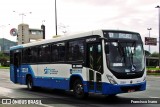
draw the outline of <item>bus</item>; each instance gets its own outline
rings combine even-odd
[[[38,87],[41,87],[55,89],[60,89],[68,91],[72,91],[77,98],[83,98],[88,96],[89,94],[94,93],[111,96],[114,96],[121,93],[127,93],[146,90],[146,79],[145,58],[143,44],[140,34],[136,32],[127,31],[119,30],[96,30],[88,32],[74,35],[55,38],[48,40],[44,40],[25,44],[14,46],[10,48],[10,80],[14,83],[18,84],[27,85],[28,90],[32,90]]]

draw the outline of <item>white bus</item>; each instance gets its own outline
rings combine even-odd
[[[135,32],[116,30],[98,30],[85,33],[69,36],[55,38],[48,40],[39,41],[31,43],[11,47],[10,52],[10,78],[13,83],[28,85],[27,86],[30,91],[36,87],[43,87],[47,88],[68,90],[73,90],[76,97],[81,98],[87,97],[89,93],[99,93],[105,95],[109,95],[113,96],[117,94],[124,93],[139,91],[142,91],[146,89],[146,77],[145,62],[143,44],[140,34]]]

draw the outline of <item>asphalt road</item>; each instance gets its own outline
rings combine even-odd
[[[14,104],[13,107],[22,107],[20,106],[26,107],[30,106],[31,107],[75,107],[82,107],[80,106],[87,107],[114,107],[118,106],[120,107],[127,106],[132,107],[136,106],[141,107],[159,107],[160,105],[160,104],[144,104],[146,103],[140,104],[130,104],[131,102],[136,101],[140,101],[140,100],[144,102],[149,100],[153,102],[153,103],[156,101],[160,101],[160,77],[150,76],[147,77],[147,90],[142,92],[138,92],[130,93],[120,94],[115,97],[108,97],[101,95],[97,95],[93,94],[89,96],[90,97],[84,100],[77,99],[73,96],[72,92],[65,92],[67,91],[48,89],[40,88],[35,91],[28,91],[25,85],[21,85],[12,83],[10,80],[9,75],[9,70],[5,69],[0,69],[0,102],[2,102],[2,99],[14,98],[11,100],[18,100],[15,98],[19,98],[24,101],[27,100],[22,98],[29,98],[30,101],[30,99],[33,101],[42,101],[42,104],[39,103],[31,105],[24,105],[26,104],[20,105]],[[0,105],[0,107],[7,107],[12,105]],[[122,102],[124,103],[122,104],[121,104]],[[125,101],[126,104],[124,104]]]

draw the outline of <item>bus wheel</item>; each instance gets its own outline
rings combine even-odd
[[[80,99],[88,97],[88,93],[85,93],[84,91],[82,82],[80,80],[76,80],[74,83],[74,88],[73,86],[74,89],[73,90],[75,97],[80,98]]]
[[[116,98],[116,94],[108,94],[110,95],[106,95],[106,98]]]
[[[28,76],[27,81],[27,86],[28,90],[33,90],[34,89],[33,85],[33,81],[31,76]]]

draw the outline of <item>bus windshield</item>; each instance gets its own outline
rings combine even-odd
[[[138,34],[137,37],[134,35],[136,39],[133,39],[131,34],[131,36],[122,36],[126,38],[121,39],[119,38],[109,39],[105,42],[106,48],[105,48],[108,53],[106,53],[107,61],[107,65],[111,72],[122,73],[131,74],[135,74],[144,70],[144,53],[141,38],[139,40]]]

